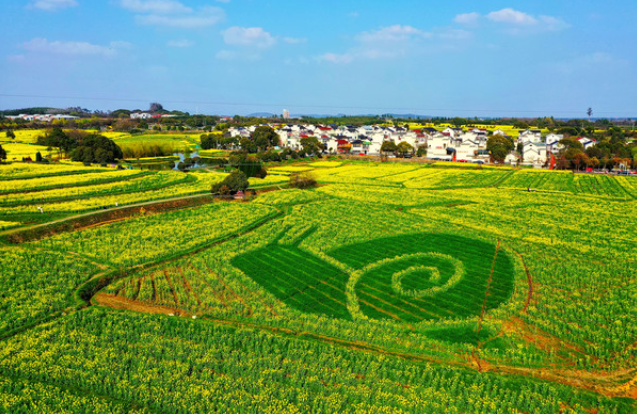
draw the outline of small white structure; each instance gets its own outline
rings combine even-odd
[[[526,142],[523,146],[522,154],[521,154],[525,164],[542,165],[546,164],[547,158],[547,145],[544,143]]]

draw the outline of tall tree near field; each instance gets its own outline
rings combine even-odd
[[[313,136],[309,137],[301,138],[300,142],[303,149],[306,154],[311,155],[316,155],[320,157],[321,153],[324,149],[324,145],[316,137]]]
[[[255,129],[252,135],[252,139],[257,147],[262,151],[270,147],[279,146],[279,137],[274,130],[274,129],[268,126],[260,126]]]
[[[389,141],[384,141],[380,149],[381,156],[387,157],[389,153],[395,153],[397,149],[397,146],[393,140],[387,140]]]
[[[587,166],[594,169],[598,167],[600,164],[600,163],[599,159],[595,157],[590,157],[587,162]]]
[[[404,141],[400,143],[399,143],[396,148],[396,152],[404,156],[405,155],[409,153],[413,153],[414,149],[412,145]]]
[[[15,135],[14,131],[10,129],[9,128],[6,132],[6,137],[8,138],[15,139],[16,136]]]
[[[0,146],[0,161],[8,159],[7,158],[7,154],[5,150],[3,149],[1,145]]]
[[[489,152],[492,161],[496,161],[499,163],[503,163],[508,154],[512,152],[514,148],[514,144],[512,139],[498,135],[494,135],[488,138],[487,145],[487,149]]]
[[[593,111],[591,107],[589,107],[587,111],[588,118],[589,124],[591,121],[591,117],[593,113]]]

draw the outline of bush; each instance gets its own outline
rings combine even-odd
[[[300,174],[298,175],[293,175],[290,179],[289,186],[292,188],[305,189],[313,187],[317,185],[316,181],[311,175],[307,174]]]

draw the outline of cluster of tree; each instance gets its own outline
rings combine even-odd
[[[198,163],[201,159],[201,158],[196,156],[194,157],[188,157],[184,158],[184,160],[179,162],[177,165],[177,169],[183,172],[187,172],[188,171]]]
[[[249,186],[249,182],[247,176],[241,171],[235,170],[220,182],[212,185],[211,188],[211,193],[224,195],[233,194],[239,191],[245,191]]]
[[[243,172],[247,178],[253,177],[264,178],[267,176],[267,171],[263,166],[260,158],[256,156],[251,155],[244,151],[238,151],[231,154],[228,161],[229,166],[235,168],[239,171]]]
[[[622,166],[626,168],[636,165],[637,155],[637,144],[633,143],[628,144],[625,139],[620,135],[611,136],[599,142],[595,145],[584,149],[581,143],[576,139],[572,137],[566,137],[559,142],[564,147],[558,155],[557,164],[558,168],[563,169],[568,169],[579,170],[586,167],[595,168],[610,169]]]
[[[489,152],[492,163],[493,162],[503,163],[508,154],[512,152],[515,147],[513,139],[510,137],[506,137],[499,135],[493,135],[488,138],[487,143],[487,149]]]
[[[37,144],[44,146],[58,149],[58,153],[70,156],[72,160],[87,163],[97,163],[102,164],[112,162],[123,157],[120,147],[111,140],[103,136],[96,134],[89,134],[85,132],[77,130],[73,130],[65,132],[60,128],[54,128],[43,136],[38,137]]]
[[[237,147],[239,143],[239,139],[235,137],[224,136],[221,132],[214,132],[209,134],[202,134],[200,137],[200,145],[201,149],[218,149],[231,150]]]
[[[71,159],[74,161],[80,161],[85,164],[96,163],[100,164],[113,163],[117,159],[124,158],[120,147],[111,140],[101,135],[93,134],[82,139],[79,144],[71,153]]]
[[[404,141],[403,141],[398,144],[396,144],[393,140],[383,141],[383,143],[380,150],[381,156],[386,156],[390,154],[394,154],[397,156],[405,156],[414,154],[414,147],[410,144]],[[422,156],[423,151],[419,148],[419,152]],[[423,153],[426,154],[426,147]]]

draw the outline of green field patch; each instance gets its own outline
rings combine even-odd
[[[478,331],[476,324],[468,324],[464,325],[430,330],[425,331],[426,336],[433,339],[454,344],[463,344],[474,345],[481,343],[483,349],[503,349],[507,348],[507,342],[502,338],[497,336],[497,334],[490,329],[484,327]]]
[[[288,305],[302,312],[324,315],[337,318],[350,319],[347,307],[347,298],[345,292],[345,287],[348,275],[336,267],[302,250],[296,245],[285,245],[276,243],[232,259],[232,265],[240,269],[276,297]]]
[[[327,253],[354,270],[351,274],[297,247],[307,233],[290,246],[275,242],[263,248],[234,258],[231,263],[251,277],[283,302],[300,311],[344,318],[390,319],[401,322],[416,322],[454,318],[463,318],[480,315],[486,296],[486,310],[494,308],[510,298],[513,287],[513,262],[506,252],[499,250],[496,256],[496,246],[482,241],[442,234],[420,234],[378,239],[363,243],[341,247]]]

